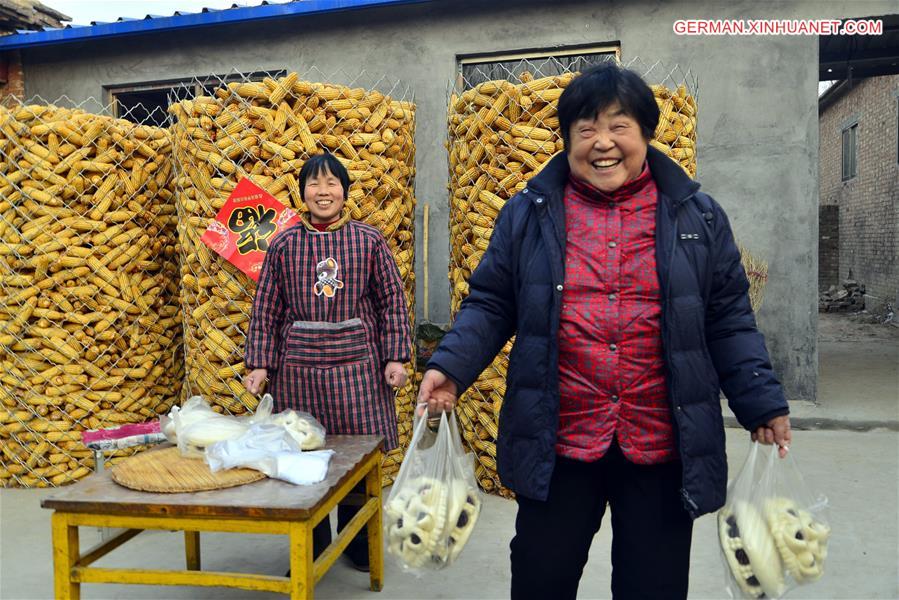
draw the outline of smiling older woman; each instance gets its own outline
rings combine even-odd
[[[788,407],[749,304],[747,280],[726,214],[677,164],[649,145],[660,116],[652,91],[638,75],[615,64],[603,64],[574,79],[559,100],[558,112],[566,153],[556,157],[500,212],[488,250],[471,278],[470,289],[453,326],[430,361],[418,397],[433,413],[449,409],[512,335],[517,335],[511,356],[497,445],[498,470],[503,483],[517,493],[516,534],[511,544],[512,598],[575,598],[584,565],[608,503],[612,512],[612,593],[617,598],[686,598],[693,518],[720,508],[726,499],[727,465],[719,392],[723,389],[739,422],[762,442],[780,444],[782,457],[791,440]]]

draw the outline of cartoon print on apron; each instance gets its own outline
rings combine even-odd
[[[316,268],[316,281],[314,285],[315,294],[318,296],[324,295],[329,298],[333,298],[337,290],[343,288],[344,284],[338,278],[339,266],[334,258],[330,257],[317,263]]]

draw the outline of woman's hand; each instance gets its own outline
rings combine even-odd
[[[439,370],[430,369],[425,372],[419,389],[418,402],[418,414],[421,415],[426,405],[430,415],[439,415],[440,411],[447,412],[452,411],[457,398],[458,392],[455,383]]]
[[[775,442],[779,447],[778,449],[780,458],[784,458],[789,450],[792,438],[790,422],[788,414],[770,419],[766,424],[759,427],[751,434],[752,441],[757,441],[763,444],[769,445]]]
[[[407,375],[402,363],[395,361],[388,361],[385,367],[384,374],[386,383],[391,386],[398,388],[400,388],[404,386],[407,380]]]
[[[244,377],[243,382],[245,388],[252,394],[258,394],[267,378],[267,369],[254,369]]]

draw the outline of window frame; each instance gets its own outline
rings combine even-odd
[[[858,121],[853,121],[842,128],[841,133],[841,182],[847,182],[853,180],[858,176]]]
[[[505,62],[534,61],[563,58],[574,58],[593,55],[614,55],[615,60],[620,63],[621,59],[621,46],[619,41],[602,43],[582,45],[575,45],[552,49],[544,48],[537,48],[513,50],[505,50],[457,55],[457,66],[456,87],[461,90],[466,89],[465,66],[494,65]]]
[[[212,75],[183,78],[154,80],[129,84],[114,84],[104,85],[104,95],[114,118],[120,118],[120,109],[118,99],[118,94],[138,92],[170,90],[177,88],[192,88],[194,96],[203,95],[208,87],[238,81],[261,81],[267,77],[277,78],[285,76],[289,71],[285,68],[268,71],[256,71],[244,74],[240,73],[235,73],[224,75]]]
[[[160,82],[123,86],[107,87],[106,89],[108,100],[108,104],[111,108],[111,113],[114,118],[126,118],[122,113],[119,97],[120,95],[138,92],[144,92],[163,91],[167,92],[167,96],[173,89],[185,87],[187,82],[181,80],[169,82]]]

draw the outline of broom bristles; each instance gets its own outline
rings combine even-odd
[[[753,311],[757,312],[762,303],[768,276],[768,263],[765,261],[753,255],[744,246],[739,246],[742,264],[750,284],[749,293],[750,300]]]

